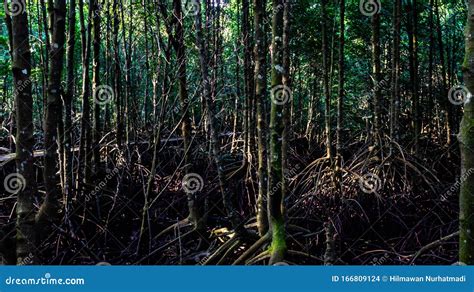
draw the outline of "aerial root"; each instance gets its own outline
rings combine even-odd
[[[238,239],[234,244],[230,246],[221,258],[217,263],[217,265],[222,265],[230,254],[236,249],[234,248],[238,248],[241,243],[242,242]]]
[[[251,256],[262,246],[270,240],[270,235],[271,234],[267,233],[259,239],[242,254],[238,259],[233,262],[233,265],[239,265],[241,264],[247,259]]]
[[[456,232],[441,238],[437,240],[426,245],[416,252],[410,261],[409,264],[412,265],[418,257],[426,251],[432,248],[442,244],[446,241],[450,239],[459,235],[459,231],[456,231]]]
[[[173,230],[178,229],[185,227],[191,226],[192,224],[189,220],[188,218],[187,218],[173,224],[170,226],[166,228],[153,238],[155,239],[155,240],[167,233]]]
[[[309,254],[307,253],[302,252],[294,250],[287,250],[287,254],[291,255],[298,256],[312,260],[316,261],[320,263],[324,262],[323,261],[323,259],[317,257]]]
[[[252,265],[258,262],[263,261],[270,258],[271,256],[270,252],[267,250],[264,251],[253,258],[247,261],[246,264],[247,265]]]
[[[229,248],[234,245],[235,242],[239,240],[237,237],[232,237],[234,238],[230,239],[227,241],[217,249],[214,253],[210,255],[204,263],[201,264],[203,265],[208,265],[218,258],[223,254],[226,253]]]

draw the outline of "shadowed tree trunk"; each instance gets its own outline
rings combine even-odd
[[[46,151],[44,161],[44,179],[46,194],[44,201],[37,215],[38,228],[41,233],[41,237],[48,237],[43,232],[46,224],[50,224],[58,219],[59,204],[59,192],[57,185],[56,173],[58,172],[56,161],[59,158],[57,154],[57,145],[58,139],[57,126],[59,121],[62,117],[61,102],[60,98],[62,90],[61,85],[61,80],[63,65],[65,38],[66,10],[66,0],[54,0],[54,8],[50,10],[50,21],[52,24],[52,41],[50,55],[50,65],[47,106],[44,126]]]
[[[13,80],[15,87],[16,123],[17,128],[16,137],[16,163],[17,173],[14,178],[15,182],[10,179],[10,183],[24,188],[17,193],[17,198],[16,213],[17,217],[16,228],[16,244],[17,264],[24,264],[25,258],[32,258],[34,263],[36,262],[35,241],[35,232],[34,228],[35,220],[34,215],[33,196],[36,190],[35,175],[34,177],[33,152],[34,141],[33,130],[33,105],[31,79],[31,56],[29,40],[28,15],[24,12],[10,18],[6,13],[6,22],[10,33],[12,60],[12,66]]]
[[[343,119],[344,85],[344,53],[345,31],[345,0],[340,0],[340,27],[339,52],[339,56],[338,81],[339,85],[338,89],[337,110],[337,116],[336,139],[336,162],[337,172],[341,167],[342,159],[341,155],[342,145],[342,135]]]
[[[185,175],[189,173],[191,169],[190,164],[191,162],[189,154],[193,152],[191,146],[191,121],[189,117],[189,105],[190,105],[187,88],[187,72],[186,68],[187,64],[186,54],[184,41],[183,20],[183,16],[181,0],[173,0],[174,8],[174,15],[176,18],[176,32],[175,39],[173,43],[175,48],[178,65],[179,91],[179,95],[182,112],[181,121],[181,132],[184,143],[184,161],[185,167],[184,169]],[[195,228],[200,229],[204,228],[200,224],[200,218],[198,210],[197,199],[195,193],[187,193],[188,202],[189,220],[193,224]]]
[[[245,102],[244,123],[245,139],[244,152],[249,162],[252,160],[252,152],[254,139],[253,132],[254,127],[253,112],[254,90],[254,84],[252,76],[251,41],[249,14],[250,16],[249,9],[250,7],[249,0],[242,0],[242,43],[244,51],[243,61],[244,65],[244,82]]]
[[[82,110],[81,125],[79,147],[79,163],[77,171],[77,189],[79,190],[82,182],[89,183],[90,181],[90,166],[91,168],[90,159],[91,132],[90,109],[90,79],[89,70],[90,66],[91,30],[92,26],[91,23],[93,10],[90,8],[88,17],[89,23],[86,30],[83,1],[79,1],[79,7],[81,31],[82,51]],[[92,7],[92,0],[89,0],[89,6]]]
[[[124,127],[123,120],[124,120],[121,99],[121,70],[120,66],[119,45],[118,37],[120,20],[118,14],[118,0],[114,0],[113,5],[114,18],[113,21],[113,40],[114,68],[113,72],[114,78],[114,95],[115,99],[116,119],[116,139],[118,148],[121,149],[122,148]]]
[[[264,21],[266,4],[266,0],[255,0],[253,2],[255,11],[254,18],[255,40],[255,47],[254,51],[255,57],[255,91],[257,112],[258,158],[258,177],[259,181],[258,186],[257,209],[257,222],[259,233],[262,237],[267,232],[268,226],[268,221],[266,209],[267,184],[268,182],[266,170],[267,166],[266,118],[265,107],[265,100],[267,96],[266,87],[267,87],[266,62],[267,53],[266,26]]]
[[[430,44],[428,56],[428,96],[427,94],[428,101],[426,115],[427,124],[429,125],[428,129],[429,131],[429,135],[432,135],[434,131],[433,122],[432,122],[434,115],[433,116],[434,106],[434,82],[433,78],[434,70],[434,56],[435,46]],[[435,44],[435,37],[434,32],[435,34],[434,21],[434,0],[429,0],[429,15],[428,19],[429,33],[429,43],[431,44]]]
[[[144,13],[144,30],[145,44],[144,42],[145,48],[145,86],[143,104],[143,122],[146,127],[149,117],[149,106],[148,108],[149,100],[149,95],[150,67],[149,45],[148,44],[149,35],[148,20],[148,10],[147,12],[148,0],[143,0],[142,2]]]
[[[399,104],[399,87],[400,65],[400,30],[401,14],[400,16],[401,8],[401,0],[395,0],[393,12],[393,38],[392,61],[392,69],[391,76],[392,80],[391,85],[390,108],[390,136],[393,141],[396,142],[398,141],[398,126]],[[389,149],[392,149],[393,144],[392,142]]]
[[[100,58],[101,24],[101,19],[100,14],[101,10],[99,4],[99,0],[93,0],[93,6],[92,8],[94,12],[92,21],[93,21],[93,85],[94,106],[93,129],[93,143],[92,147],[93,155],[93,168],[95,173],[99,172],[100,164],[100,147],[99,143],[101,138],[100,107],[99,99],[100,101],[103,97],[99,97],[100,75],[100,70],[101,66],[100,62]]]
[[[75,83],[74,79],[75,73],[74,69],[75,67],[74,63],[75,51],[76,15],[76,0],[70,0],[68,32],[67,51],[67,78],[66,91],[63,95],[63,100],[65,112],[64,121],[64,134],[63,139],[64,151],[64,179],[65,203],[66,217],[69,212],[69,208],[71,196],[71,190],[73,182],[72,159],[72,151],[71,153],[72,145],[72,102],[74,95]]]
[[[474,101],[469,97],[464,105],[464,115],[461,124],[459,139],[462,157],[461,174],[462,180],[460,194],[460,211],[459,220],[460,224],[459,261],[470,266],[474,264],[474,239],[473,235],[474,227],[474,200],[473,196],[474,190],[474,176],[470,173],[474,168]],[[468,14],[467,18],[465,46],[465,57],[462,67],[465,85],[471,93],[474,92],[474,0],[469,0]]]
[[[419,108],[418,71],[418,48],[417,21],[418,23],[416,0],[413,0],[412,3],[406,6],[407,20],[408,18],[407,24],[409,57],[410,79],[410,85],[412,102],[413,108],[412,113],[413,119],[414,145],[413,150],[416,154],[418,151],[419,138],[421,130],[421,124]]]
[[[442,33],[441,18],[440,20],[439,7],[440,5],[439,0],[436,0],[435,3],[436,28],[437,32],[437,39],[440,61],[442,85],[441,92],[441,96],[448,96],[448,88],[446,72],[445,58],[444,56],[445,52]],[[449,146],[452,144],[452,139],[451,134],[452,130],[451,119],[451,106],[447,98],[441,98],[441,105],[444,110],[445,119],[444,120],[444,125],[446,133],[446,145]]]
[[[381,99],[381,71],[380,48],[380,15],[381,14],[377,13],[372,16],[372,60],[373,88],[374,95],[373,96],[373,113],[374,117],[373,124],[373,129],[372,142],[376,145],[380,144],[378,142],[381,137],[380,107]]]
[[[327,14],[326,10],[327,0],[322,0],[321,4],[322,6],[322,19],[321,23],[322,37],[322,52],[323,82],[325,101],[325,114],[324,112],[325,120],[326,149],[326,154],[328,158],[332,161],[332,151],[331,147],[332,143],[331,132],[331,124],[330,101],[331,103],[330,89],[329,70],[330,70],[328,62],[328,48],[327,25]]]

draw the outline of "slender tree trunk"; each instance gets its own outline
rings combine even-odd
[[[272,33],[271,54],[272,98],[270,121],[270,142],[269,165],[269,185],[268,206],[269,228],[272,235],[271,252],[270,264],[281,262],[283,259],[287,249],[286,241],[285,222],[282,207],[284,198],[283,187],[283,164],[282,141],[284,138],[284,122],[282,118],[284,111],[284,105],[278,102],[274,102],[278,89],[283,86],[283,70],[278,68],[284,68],[283,65],[283,41],[284,21],[283,17],[284,13],[284,5],[283,0],[273,0]]]
[[[64,121],[64,128],[65,128],[63,140],[64,150],[64,177],[65,203],[66,217],[69,213],[69,209],[71,196],[71,189],[73,185],[72,154],[72,142],[73,144],[72,135],[72,102],[75,90],[75,58],[75,51],[76,15],[76,0],[70,0],[68,33],[67,50],[67,78],[66,91],[63,96],[63,100],[65,112]]]
[[[339,82],[337,106],[337,117],[336,140],[336,165],[339,170],[341,167],[342,159],[341,155],[342,145],[342,133],[341,133],[343,125],[343,113],[344,91],[344,53],[345,31],[345,0],[340,0],[340,28],[339,51],[339,73],[338,71]]]
[[[10,181],[13,185],[20,186],[20,190],[17,194],[17,198],[16,213],[17,217],[16,228],[16,248],[17,264],[22,264],[26,258],[32,258],[36,264],[35,237],[34,223],[35,225],[33,198],[36,189],[33,154],[34,140],[33,107],[31,73],[31,55],[29,41],[28,14],[24,12],[11,17],[6,13],[6,21],[11,41],[12,65],[13,80],[15,87],[16,123],[17,130],[16,135],[16,162],[17,174],[13,182],[11,178]]]
[[[57,169],[56,160],[59,158],[57,154],[57,142],[58,138],[57,131],[58,121],[62,119],[61,98],[60,100],[62,90],[61,83],[61,79],[63,67],[63,63],[65,39],[66,9],[66,0],[54,0],[54,8],[50,15],[52,26],[52,44],[50,53],[50,65],[47,106],[44,124],[45,140],[45,144],[44,173],[43,171],[46,194],[44,201],[38,213],[36,218],[41,236],[47,237],[43,232],[46,224],[50,224],[58,219],[59,204],[59,195],[56,177]]]
[[[474,167],[474,135],[473,131],[474,119],[474,102],[469,98],[464,105],[464,115],[461,124],[459,139],[461,151],[461,177],[466,178],[465,180],[461,180],[460,201],[460,213],[459,218],[460,224],[459,261],[470,266],[474,264],[474,239],[472,232],[474,229],[474,200],[472,195],[474,191],[474,176],[469,173]],[[462,67],[464,78],[464,83],[470,92],[474,92],[474,65],[473,61],[474,57],[474,0],[469,0],[469,4],[467,16],[465,47],[465,57]]]
[[[250,35],[249,14],[249,6],[250,8],[249,0],[242,0],[242,44],[244,48],[244,81],[245,103],[244,123],[245,131],[245,148],[244,152],[249,163],[251,159],[252,140],[253,138],[252,133],[252,129],[254,125],[252,117],[252,110],[254,90],[252,75],[251,54],[251,39]]]
[[[128,32],[128,38],[127,38],[125,21],[123,5],[121,5],[122,31],[124,57],[125,59],[125,92],[124,115],[128,118],[124,118],[125,126],[125,135],[127,147],[130,145],[130,141],[134,139],[135,135],[134,136],[135,129],[133,129],[133,123],[135,120],[135,112],[133,108],[132,94],[131,77],[132,70],[131,65],[132,45],[131,36],[133,31],[132,28],[132,21],[130,21],[130,26]],[[131,14],[133,9],[129,6],[129,18],[132,19]],[[132,2],[128,4],[132,7]]]
[[[114,0],[113,5],[114,18],[113,25],[113,36],[114,58],[114,68],[113,72],[114,78],[114,90],[116,113],[116,139],[118,148],[121,149],[122,148],[124,127],[123,122],[124,118],[123,115],[121,99],[121,70],[120,66],[119,45],[118,39],[119,29],[119,24],[120,22],[118,14],[118,0]]]
[[[232,153],[234,153],[238,147],[237,137],[237,133],[239,118],[239,108],[241,92],[240,89],[240,56],[239,58],[240,50],[240,39],[238,38],[236,39],[234,50],[236,66],[235,71],[236,88],[236,92],[234,104],[233,131],[232,148]],[[241,11],[237,10],[236,22],[237,26],[237,35],[240,35],[240,12]],[[237,0],[237,6],[238,8],[241,1]],[[245,139],[245,121],[244,124],[244,141]],[[245,147],[243,152],[245,155]],[[244,109],[245,111],[245,106]],[[245,142],[244,143],[246,146]]]
[[[148,29],[148,13],[147,8],[148,2],[147,0],[143,0],[144,18],[144,28],[145,44],[144,42],[145,48],[145,94],[143,102],[143,119],[145,127],[147,127],[147,122],[149,118],[149,113],[148,115],[149,107],[148,109],[149,99],[149,86],[150,76],[149,71],[150,73],[149,55],[148,34],[149,36]]]
[[[431,45],[429,46],[428,67],[428,102],[426,114],[426,119],[430,125],[429,127],[430,135],[433,130],[433,124],[431,123],[432,119],[432,114],[434,107],[433,81],[434,75],[433,77],[434,68],[433,64],[434,60],[434,50],[435,48],[433,44],[435,44],[435,39],[434,32],[435,34],[434,21],[434,0],[430,0],[429,7],[429,17],[428,21],[429,25],[429,42]]]
[[[317,71],[316,67],[311,69],[314,70],[311,75],[311,95],[308,107],[308,121],[306,129],[306,136],[308,139],[309,144],[312,145],[313,139],[314,137],[315,123],[317,112],[317,99],[316,95],[318,91],[318,84]],[[310,152],[311,150],[311,146],[310,146]]]
[[[409,57],[410,79],[410,84],[412,103],[413,107],[412,114],[413,122],[414,144],[414,153],[418,152],[419,137],[421,130],[421,126],[419,114],[419,107],[418,84],[418,65],[417,32],[417,13],[416,0],[406,6],[406,12],[408,16],[407,29],[409,41]]]
[[[437,34],[437,39],[440,59],[439,63],[440,63],[441,70],[442,90],[440,96],[447,96],[448,92],[448,86],[446,76],[446,70],[444,52],[444,46],[442,32],[441,22],[439,13],[439,9],[440,3],[436,0],[435,5],[436,24]],[[451,120],[451,107],[447,98],[441,98],[441,104],[444,109],[445,117],[446,143],[447,146],[450,146],[452,144],[451,135],[452,128],[450,120]]]
[[[112,18],[110,15],[110,0],[105,0],[105,6],[105,40],[104,61],[105,75],[106,73],[105,83],[111,86],[111,91],[113,96],[113,81],[112,77],[111,54],[111,48],[112,50],[111,41],[111,29],[112,27],[111,22]],[[110,101],[105,107],[103,127],[102,129],[103,133],[109,132],[110,128],[111,119],[110,112],[113,102],[114,101]],[[105,159],[106,167],[108,167],[109,155],[109,148],[105,146]]]
[[[283,106],[283,127],[282,150],[282,171],[288,169],[288,157],[287,157],[290,135],[293,135],[293,123],[291,119],[291,108],[294,103],[293,92],[291,86],[292,81],[290,77],[291,70],[290,65],[290,15],[290,8],[291,10],[290,2],[291,0],[283,0],[283,38],[282,42],[283,56],[283,63],[282,82],[285,90],[286,90],[292,94],[289,94],[287,103]],[[286,180],[287,176],[285,172],[281,173],[283,178],[282,183],[282,193],[283,195],[281,207],[283,215],[285,215],[285,210],[284,197],[287,193],[287,182]]]
[[[326,154],[328,158],[332,161],[332,151],[331,147],[332,143],[331,130],[331,115],[330,113],[331,103],[329,76],[328,57],[328,52],[327,23],[327,15],[326,10],[327,0],[322,0],[322,15],[323,15],[321,23],[322,29],[322,41],[323,75],[323,82],[325,101],[325,124],[326,146]]]
[[[90,64],[91,32],[92,9],[90,9],[88,17],[89,23],[86,31],[83,1],[79,1],[79,7],[81,31],[82,51],[82,110],[79,152],[79,163],[77,173],[77,184],[76,189],[80,190],[80,185],[81,183],[90,181],[90,166],[91,168],[90,159],[91,131],[90,110],[90,77],[89,72]],[[89,6],[92,7],[92,0],[89,0]]]
[[[174,45],[176,53],[178,65],[179,91],[179,95],[182,112],[181,121],[181,132],[184,143],[184,153],[185,175],[191,171],[190,162],[191,162],[190,153],[192,153],[191,136],[191,121],[189,115],[189,107],[190,105],[188,97],[187,84],[187,72],[186,68],[187,62],[184,40],[183,19],[182,5],[181,0],[173,0],[174,8],[174,15],[176,18],[176,32]],[[200,219],[197,202],[196,193],[187,193],[189,214],[188,219],[197,229],[202,229],[203,226],[200,225]]]
[[[380,110],[381,96],[381,88],[380,84],[381,80],[381,72],[380,49],[380,15],[381,14],[377,13],[372,16],[372,67],[373,65],[372,71],[374,82],[373,111],[374,109],[373,132],[372,138],[374,144],[378,146],[378,141],[381,136]]]
[[[390,136],[393,141],[396,142],[398,141],[398,126],[399,104],[399,87],[400,65],[400,52],[401,14],[400,16],[401,8],[401,0],[395,0],[393,12],[393,40],[392,63],[392,69],[391,76],[392,80],[391,85],[390,110]],[[392,149],[392,143],[389,148]]]
[[[268,229],[268,219],[266,209],[267,186],[268,180],[266,171],[267,167],[266,123],[265,102],[267,95],[266,89],[267,85],[267,73],[266,62],[267,54],[266,27],[264,19],[265,16],[266,0],[253,0],[254,11],[255,49],[254,47],[255,61],[255,92],[257,112],[258,166],[258,186],[257,209],[257,224],[260,236],[265,235]]]
[[[100,59],[100,52],[101,30],[101,9],[99,5],[99,0],[93,0],[93,6],[92,8],[94,12],[92,21],[93,23],[93,82],[92,86],[94,97],[94,106],[93,129],[93,143],[92,147],[93,155],[93,168],[95,173],[97,174],[100,168],[100,146],[101,132],[100,109],[99,94],[98,89],[101,84],[100,79],[100,70],[101,66]]]
[[[43,71],[43,109],[43,116],[45,115],[47,99],[47,87],[48,83],[49,63],[49,53],[51,48],[50,37],[50,31],[48,21],[47,10],[47,6],[44,0],[40,0],[41,12],[42,25],[44,30],[44,41],[46,50],[44,56],[42,64],[44,66]],[[48,6],[50,1],[48,0]]]

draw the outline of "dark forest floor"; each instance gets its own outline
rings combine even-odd
[[[345,146],[342,176],[342,193],[336,189],[331,179],[331,168],[324,156],[323,145],[311,145],[303,138],[291,140],[289,149],[287,209],[288,263],[301,265],[322,264],[326,246],[325,223],[330,221],[335,230],[334,236],[336,264],[367,265],[449,265],[455,263],[457,257],[458,204],[457,173],[458,165],[457,144],[448,148],[424,141],[416,157],[395,145],[390,155],[390,149],[375,150],[364,142],[348,139]],[[74,197],[66,220],[64,214],[60,225],[38,246],[42,263],[67,265],[107,263],[114,265],[147,264],[157,265],[182,264],[192,265],[205,263],[212,254],[235,235],[229,229],[224,213],[213,163],[206,150],[206,143],[195,140],[197,150],[193,153],[193,169],[202,176],[204,184],[198,200],[208,208],[207,230],[197,233],[188,224],[179,224],[164,234],[159,232],[187,217],[187,204],[186,195],[181,186],[182,170],[180,163],[183,154],[179,144],[171,142],[162,148],[145,230],[139,243],[145,189],[152,158],[150,147],[145,144],[136,144],[114,165],[109,157],[116,156],[117,151],[109,149],[108,170],[94,178],[96,183],[86,188],[83,195]],[[226,162],[229,171],[233,173],[229,183],[237,198],[241,215],[245,220],[247,228],[256,231],[255,216],[256,178],[250,174],[255,172],[255,166],[242,163],[242,155],[228,155]],[[14,257],[8,251],[14,252],[15,194],[1,197],[0,222],[5,263]],[[219,264],[231,264],[253,243],[241,241],[220,258]],[[38,205],[42,194],[41,159],[37,159]],[[2,166],[0,177],[14,171],[14,162]],[[265,258],[259,251],[248,264],[261,264]],[[98,192],[93,189],[98,185],[102,186]],[[227,146],[230,140],[224,138]],[[452,235],[444,240],[438,239]]]

